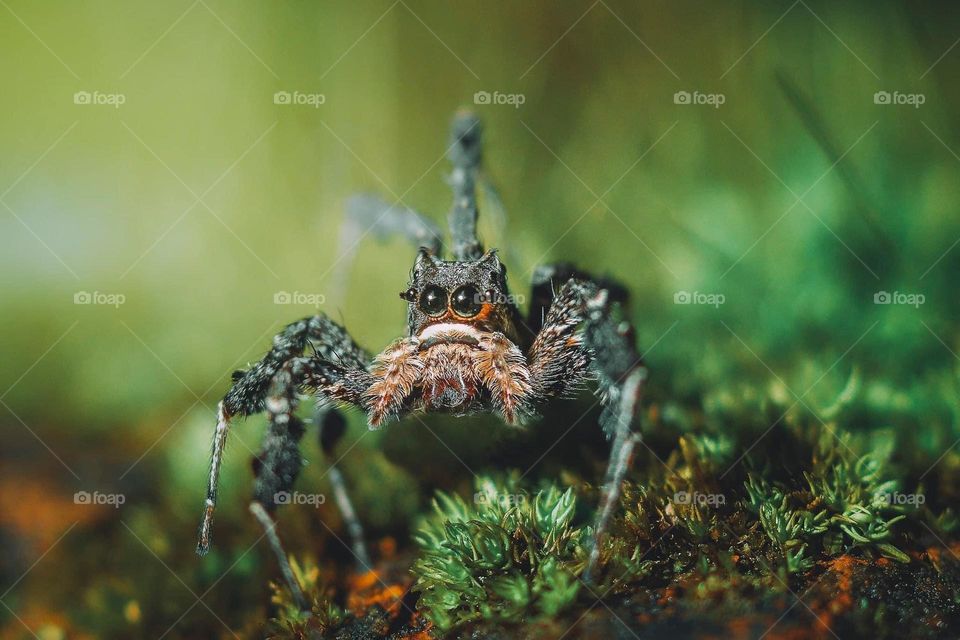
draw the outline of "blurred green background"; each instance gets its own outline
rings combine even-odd
[[[485,122],[486,175],[504,203],[505,217],[481,214],[485,243],[501,248],[518,294],[538,263],[564,259],[623,280],[634,292],[632,313],[651,368],[653,401],[701,406],[744,394],[746,381],[772,386],[789,401],[825,407],[855,371],[874,401],[855,429],[893,428],[933,462],[956,465],[958,309],[955,280],[960,266],[960,132],[957,125],[960,11],[935,3],[490,2],[44,2],[2,1],[0,11],[3,118],[0,122],[0,424],[2,428],[2,637],[159,637],[224,635],[261,616],[274,568],[247,513],[250,453],[256,450],[264,421],[253,418],[232,431],[214,553],[202,563],[192,556],[216,405],[233,370],[257,359],[283,324],[315,312],[314,306],[273,303],[281,290],[323,297],[320,310],[344,322],[359,342],[374,352],[404,331],[403,289],[414,252],[403,243],[363,243],[346,287],[336,287],[343,204],[350,194],[367,190],[425,212],[443,225],[451,198],[445,182],[447,127],[456,107],[473,106]],[[341,453],[373,535],[401,532],[437,476],[494,467],[511,439],[491,417],[429,429],[404,423],[368,437],[360,417],[354,414]],[[329,535],[339,522],[334,508],[282,518],[295,548],[343,554]],[[77,491],[124,494],[119,510],[74,504]],[[322,105],[275,103],[276,92],[322,96]],[[674,303],[683,292],[723,296],[721,305]],[[299,486],[323,485],[321,463],[309,468]],[[317,448],[308,437],[304,455],[317,461]],[[874,304],[878,292],[890,292],[893,304]]]

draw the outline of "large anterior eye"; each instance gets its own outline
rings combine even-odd
[[[472,317],[476,315],[480,312],[482,307],[481,300],[481,294],[476,288],[471,285],[466,285],[460,287],[453,292],[451,305],[453,309],[459,316],[466,317]]]
[[[419,300],[419,306],[422,311],[428,315],[433,316],[437,316],[441,315],[446,311],[447,305],[447,292],[442,288],[436,285],[432,285],[426,287],[421,294]]]

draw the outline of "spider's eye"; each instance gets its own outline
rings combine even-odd
[[[472,317],[477,315],[480,311],[482,307],[482,297],[479,291],[471,285],[466,285],[454,290],[452,297],[452,308],[459,316],[466,317]]]
[[[447,303],[447,292],[439,286],[432,285],[425,288],[421,294],[419,300],[419,306],[422,311],[428,315],[433,316],[437,316],[441,315],[446,311]]]

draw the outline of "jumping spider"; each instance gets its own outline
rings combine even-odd
[[[535,269],[530,308],[524,317],[508,291],[505,267],[493,250],[484,252],[476,233],[477,210],[476,189],[481,159],[480,122],[472,113],[461,112],[454,118],[447,156],[454,167],[449,180],[455,197],[450,215],[451,260],[443,260],[439,230],[424,217],[409,209],[389,206],[373,196],[351,198],[344,238],[350,240],[350,231],[365,227],[383,238],[398,234],[420,246],[402,298],[408,302],[408,333],[374,357],[355,343],[345,329],[322,313],[291,324],[274,338],[271,350],[248,370],[234,372],[232,387],[220,403],[198,553],[203,554],[209,549],[219,472],[230,419],[266,411],[270,423],[261,451],[254,462],[256,481],[252,510],[266,530],[287,581],[298,600],[303,598],[282,552],[271,515],[279,494],[290,490],[303,463],[297,446],[306,426],[295,414],[300,392],[311,391],[322,405],[353,405],[366,413],[371,430],[415,412],[446,412],[457,416],[478,412],[494,412],[509,424],[523,424],[551,399],[570,395],[587,381],[596,380],[605,408],[600,421],[612,445],[590,558],[584,574],[587,581],[599,558],[598,545],[617,500],[633,447],[640,439],[634,428],[646,370],[636,349],[630,325],[620,318],[626,290],[613,282],[599,280],[564,263]],[[337,499],[346,516],[358,559],[367,564],[361,530],[344,491]],[[334,408],[320,413],[320,425],[343,420]]]

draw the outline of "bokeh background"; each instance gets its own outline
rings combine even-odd
[[[344,201],[355,192],[373,192],[444,222],[451,198],[444,180],[448,122],[457,107],[473,106],[485,122],[486,177],[500,198],[484,193],[481,230],[487,245],[500,247],[518,294],[537,263],[565,259],[626,282],[634,293],[631,310],[652,371],[651,399],[705,408],[764,387],[795,405],[828,406],[851,379],[864,387],[872,407],[853,422],[854,431],[889,430],[934,472],[957,462],[957,276],[960,265],[960,133],[957,126],[960,11],[940,3],[710,2],[252,2],[1,1],[0,52],[3,116],[0,122],[0,457],[1,637],[226,637],[263,619],[275,566],[245,509],[250,493],[249,461],[265,424],[253,418],[232,431],[213,553],[202,561],[193,556],[215,406],[234,370],[259,357],[281,326],[318,309],[345,323],[362,344],[375,351],[404,331],[403,289],[414,252],[403,242],[364,242],[345,282],[340,238]],[[371,435],[354,413],[338,453],[372,538],[406,539],[412,516],[437,486],[458,487],[476,471],[506,466],[547,474],[605,444],[591,419],[563,436],[550,418],[534,428],[539,440],[509,433],[492,418],[400,424]],[[281,513],[293,550],[343,558],[338,514],[330,505]],[[298,486],[327,491],[323,459],[309,434],[303,448],[311,463]],[[77,504],[74,493],[123,495],[122,506]],[[305,96],[306,104],[277,104],[276,92]],[[275,304],[278,292],[298,293],[303,304]]]

